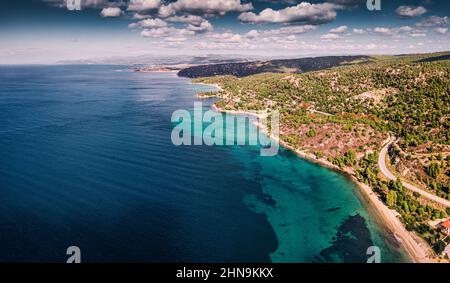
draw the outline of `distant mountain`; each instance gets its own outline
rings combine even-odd
[[[179,72],[179,76],[191,78],[207,77],[219,75],[230,75],[238,77],[242,77],[266,72],[275,73],[301,73],[330,68],[336,66],[363,63],[374,60],[369,56],[328,56],[326,57],[303,58],[297,59],[289,59],[264,61],[242,62],[235,63],[235,62],[219,64],[214,64],[195,66],[184,69]]]
[[[211,64],[228,63],[245,62],[264,59],[262,57],[254,56],[251,57],[238,55],[209,55],[200,56],[180,55],[172,56],[174,55],[161,56],[151,55],[132,56],[99,58],[88,59],[72,60],[59,61],[58,64],[77,64],[120,65],[151,66],[169,66],[185,64],[186,65],[196,65]]]
[[[449,60],[450,58],[450,54],[445,54],[443,55],[437,56],[426,58],[421,59],[416,61],[417,62],[431,62],[438,61]]]

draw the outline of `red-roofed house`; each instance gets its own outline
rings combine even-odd
[[[442,227],[443,227],[446,233],[450,235],[450,219],[447,220],[442,223]]]

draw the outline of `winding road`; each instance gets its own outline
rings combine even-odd
[[[397,177],[390,171],[386,165],[386,156],[388,152],[389,147],[396,141],[395,138],[391,138],[389,142],[383,147],[379,155],[378,165],[383,175],[385,175],[388,179],[396,181]],[[403,186],[412,191],[418,193],[424,197],[435,202],[450,208],[450,201],[439,197],[433,194],[423,190],[406,182],[402,181]]]

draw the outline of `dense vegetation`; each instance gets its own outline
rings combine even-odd
[[[336,66],[366,62],[372,59],[367,56],[330,56],[328,57],[307,58],[280,60],[264,61],[218,64],[196,66],[184,69],[179,72],[179,76],[192,78],[207,77],[219,75],[230,75],[238,77],[242,77],[256,74],[269,72],[274,73],[300,73],[324,69]]]

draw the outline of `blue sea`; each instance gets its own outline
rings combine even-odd
[[[368,246],[377,246],[381,249],[383,262],[403,262],[408,260],[403,251],[370,214],[358,194],[358,188],[344,176],[301,159],[283,148],[275,157],[262,157],[258,146],[174,146],[171,140],[172,129],[171,116],[176,109],[193,109],[196,92],[211,88],[192,84],[173,73],[133,73],[125,66],[1,66],[0,74],[0,262],[65,262],[69,256],[65,253],[69,246],[79,246],[82,262],[366,262]],[[204,106],[207,111],[214,100],[206,100]]]

